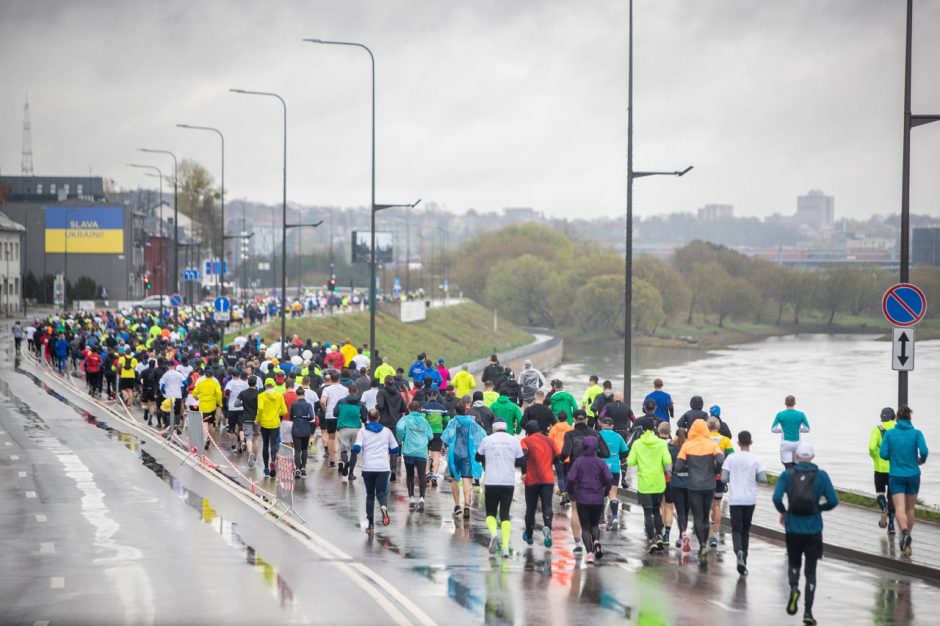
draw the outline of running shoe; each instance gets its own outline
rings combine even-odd
[[[263,472],[265,477],[266,477],[270,476],[269,470],[266,468],[264,468]]]
[[[718,545],[718,539],[717,535],[712,535],[712,536],[709,543],[712,548],[716,548]]]
[[[560,506],[564,507],[569,505],[569,500],[568,496],[566,492],[562,492],[560,498]]]
[[[902,555],[909,557],[912,555],[912,546],[911,548],[912,541],[912,537],[910,533],[905,533],[902,538]]]
[[[348,474],[348,466],[342,462],[340,462],[339,465],[339,473],[343,476],[347,476]]]
[[[453,515],[454,517],[458,517],[462,514],[461,513],[462,510],[460,506],[455,506],[453,511]]]
[[[707,565],[708,557],[708,546],[702,545],[699,550],[698,558],[699,560],[699,564],[703,566]]]
[[[332,461],[330,461],[329,466],[330,469],[335,469],[336,467],[336,463]]]
[[[804,626],[814,626],[818,623],[810,612],[804,612],[803,622]]]
[[[687,533],[682,533],[681,537],[682,545],[682,551],[688,554],[691,550],[691,543]]]
[[[551,529],[547,527],[543,527],[543,545],[547,548],[552,548],[552,538]]]
[[[658,535],[656,535],[655,540],[657,548],[657,550],[663,550],[664,546],[664,544],[662,536]]]
[[[527,531],[523,531],[522,536],[524,542],[529,545],[533,545],[534,541],[531,533]]]
[[[233,453],[238,451],[238,446],[234,444],[233,443],[230,447],[230,451],[233,452]]]
[[[588,553],[587,557],[586,558],[586,562],[589,564],[593,564],[595,561],[595,557],[593,553]]]
[[[255,458],[253,454],[249,453],[248,460],[248,468],[250,469],[254,468],[255,464]]]
[[[434,474],[431,480],[431,483],[434,488],[438,487],[438,477],[435,475]]]
[[[888,526],[887,529],[887,533],[890,535],[895,535],[896,533],[895,525],[893,520],[889,520]]]
[[[652,554],[656,553],[659,549],[656,542],[655,538],[649,539],[648,554]]]
[[[276,467],[275,462],[271,461],[269,465],[270,474],[272,477],[276,475]]]
[[[369,522],[366,531],[369,535],[374,533],[374,524],[371,522]]]
[[[665,530],[662,536],[663,542],[668,546],[670,539],[670,530],[666,529],[668,530]]]
[[[423,511],[425,507],[425,498],[421,497],[418,502],[418,509],[419,511]]]
[[[510,548],[508,547],[507,547],[503,549],[502,554],[502,559],[506,559],[510,558],[511,554]]]
[[[583,551],[583,545],[581,541],[582,540],[575,540],[575,545],[573,549],[573,553],[578,555],[582,553]]]
[[[382,520],[382,522],[384,526],[388,526],[390,523],[390,519],[387,511],[387,507],[385,506],[381,506]]]
[[[798,603],[800,596],[800,590],[796,587],[791,587],[788,601],[786,607],[786,611],[788,615],[795,615],[798,610]]]
[[[488,549],[490,554],[494,555],[498,552],[499,548],[499,543],[500,539],[498,533],[493,533],[491,536]]]
[[[414,511],[417,507],[417,503],[416,498],[412,496],[409,501],[409,509]]]
[[[610,532],[616,531],[618,529],[619,521],[617,517],[611,517],[607,524],[607,531]]]
[[[601,559],[603,556],[603,552],[601,544],[599,541],[595,541],[593,545],[593,553],[596,559]]]
[[[301,473],[301,477],[305,478],[307,475],[306,469],[304,468],[303,467],[300,471]]]
[[[354,474],[351,472],[350,472],[347,478],[348,482],[350,483],[354,482],[356,478]]]
[[[465,505],[464,509],[463,510],[463,518],[465,519],[469,519],[471,514],[470,507],[469,505]]]
[[[746,561],[745,556],[743,551],[738,551],[737,556],[737,570],[739,575],[743,576],[747,575]]]
[[[878,523],[879,527],[883,529],[887,527],[888,523],[888,515],[886,510],[882,509],[880,515],[879,521]]]
[[[295,479],[299,479],[301,475],[301,474],[299,469],[295,469],[294,473],[294,477]]]

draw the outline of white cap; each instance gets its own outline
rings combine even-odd
[[[795,457],[808,460],[814,458],[815,454],[814,448],[811,443],[805,442],[800,442],[795,452]]]
[[[495,420],[492,425],[492,429],[495,433],[495,431],[507,431],[507,425],[505,421],[499,420]]]

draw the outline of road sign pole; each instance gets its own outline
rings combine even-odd
[[[892,368],[898,370],[898,406],[908,404],[908,370],[913,369],[913,357],[910,358],[910,367],[906,367],[904,361],[901,349],[905,343],[910,343],[910,348],[913,353],[913,327],[925,317],[927,305],[926,297],[922,289],[904,281],[889,288],[885,293],[882,300],[882,307],[885,318],[896,327],[894,331],[894,343],[892,359]],[[911,332],[909,336],[902,332],[905,328]],[[897,349],[898,355],[893,354]]]

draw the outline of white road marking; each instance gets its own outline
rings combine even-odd
[[[717,600],[709,599],[708,602],[721,608],[726,611],[737,613],[743,612],[742,610],[731,607]]]
[[[19,471],[18,473],[18,477],[23,478],[27,477],[27,472],[23,471]]]
[[[54,543],[48,542],[38,544],[40,545],[39,552],[42,554],[55,553],[55,548]]]
[[[50,622],[47,620],[44,620],[40,621],[35,621],[32,626],[49,626]]]
[[[36,498],[37,496],[36,492],[34,491],[26,491],[25,493],[25,497],[28,498]]]
[[[65,587],[65,577],[55,576],[50,578],[50,588],[55,589],[61,589]]]
[[[4,444],[7,446],[12,446],[13,444],[13,443],[9,441],[5,441]]]
[[[10,459],[14,461],[18,461],[19,460],[19,456],[15,455],[12,455],[11,454]]]
[[[42,514],[36,514],[35,516],[36,522],[40,523],[44,523],[48,521],[46,515]]]

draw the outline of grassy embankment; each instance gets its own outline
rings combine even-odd
[[[527,344],[533,340],[533,335],[500,318],[497,332],[493,331],[493,312],[467,300],[464,304],[429,309],[426,321],[404,324],[381,312],[376,317],[377,344],[382,355],[389,357],[391,364],[396,367],[407,367],[421,350],[433,359],[443,357],[450,366],[488,356],[494,351],[501,352]],[[321,317],[308,317],[287,321],[287,333],[320,342],[327,341],[336,343],[348,338],[357,346],[369,340],[369,316],[368,311]],[[274,341],[279,334],[279,321],[259,328],[265,342]],[[225,337],[228,342],[239,333],[231,333]]]
[[[802,318],[799,326],[785,320],[779,325],[769,322],[756,323],[725,320],[724,327],[719,327],[716,322],[705,319],[697,318],[690,324],[674,323],[658,328],[653,335],[634,333],[634,345],[662,347],[695,347],[703,349],[718,349],[732,345],[782,335],[819,333],[826,334],[844,334],[851,333],[878,334],[883,339],[890,339],[890,327],[882,316],[859,317],[843,315],[839,316],[832,325],[828,325],[826,319],[818,319],[811,315]],[[609,332],[584,332],[580,329],[564,329],[562,333],[569,340],[589,342],[616,336]],[[916,331],[916,340],[940,339],[940,319],[929,319],[918,325]]]
[[[869,495],[853,491],[849,491],[837,488],[835,490],[840,502],[856,506],[878,512],[879,508],[876,499]],[[916,519],[933,523],[940,524],[940,510],[926,505],[922,500],[918,499],[915,514]],[[767,473],[768,483],[772,486],[776,484],[779,475]]]

